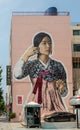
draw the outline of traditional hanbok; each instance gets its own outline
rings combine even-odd
[[[68,91],[67,87],[66,78],[66,73],[64,68],[62,64],[59,62],[50,58],[49,59],[49,60],[47,64],[45,65],[42,61],[38,59],[32,60],[31,61],[29,60],[25,62],[21,61],[23,63],[19,63],[21,64],[21,69],[15,73],[15,77],[18,79],[21,79],[29,75],[30,78],[33,86],[32,94],[31,94],[29,99],[34,101],[37,102],[42,105],[42,110],[47,112],[44,113],[50,114],[49,113],[57,111],[66,111],[66,109],[62,99],[62,97],[66,96]],[[60,80],[64,81],[65,85],[64,87],[64,91],[65,92],[61,93],[60,92],[56,85],[56,81],[57,81]],[[32,99],[32,95],[36,96],[34,97],[36,98]],[[17,68],[14,69],[17,70]]]

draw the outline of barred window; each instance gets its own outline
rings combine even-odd
[[[80,68],[80,57],[73,57],[72,61],[73,59],[73,68]]]
[[[80,30],[73,30],[73,35],[80,35]]]
[[[75,52],[79,52],[80,50],[80,44],[73,44],[73,51]]]

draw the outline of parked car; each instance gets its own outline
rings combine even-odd
[[[80,96],[78,95],[71,97],[69,100],[70,105],[75,106],[76,105],[80,105]]]
[[[76,105],[80,105],[80,90],[79,88],[77,95],[71,97],[69,100],[70,105],[75,106]]]
[[[56,112],[50,115],[48,115],[44,117],[44,121],[49,122],[60,121],[58,122],[64,121],[62,122],[67,121],[75,121],[76,119],[76,114],[75,114],[68,112]]]

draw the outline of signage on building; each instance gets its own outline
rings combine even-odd
[[[23,99],[22,96],[18,95],[17,98],[17,104],[20,105],[23,103]]]
[[[10,109],[12,107],[10,105],[6,105],[6,109]]]
[[[7,85],[11,85],[11,65],[7,65],[9,66],[6,66],[6,83]]]

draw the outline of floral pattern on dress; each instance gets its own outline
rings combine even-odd
[[[54,81],[56,81],[60,79],[64,81],[65,83],[65,90],[63,94],[61,95],[64,96],[67,94],[67,91],[68,93],[66,80],[67,76],[66,78],[66,73],[64,68],[62,64],[59,62],[50,58],[49,61],[47,68],[46,69],[42,63],[41,63],[39,59],[36,59],[32,61],[28,60],[28,61],[24,63],[22,70],[22,78],[27,76],[28,74],[30,77],[30,79],[34,78],[38,78],[39,75],[41,71],[49,71],[50,73],[46,75],[43,75],[43,80],[45,80],[49,82]]]

